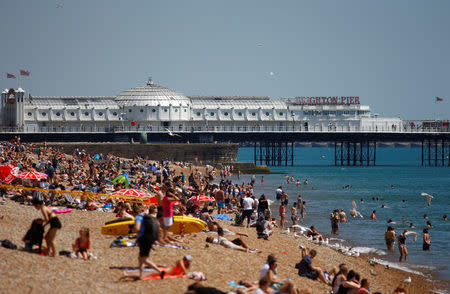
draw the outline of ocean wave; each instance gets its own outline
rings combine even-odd
[[[329,240],[332,241],[345,242],[346,240],[338,238],[330,237]]]
[[[379,264],[387,266],[385,265],[387,265],[392,268],[394,268],[407,272],[419,275],[425,277],[425,276],[422,272],[412,269],[411,268],[404,265],[401,265],[397,263],[384,260],[376,258],[372,258],[371,261],[372,261]]]
[[[438,294],[447,294],[450,293],[444,290],[434,290],[431,292]]]
[[[352,250],[363,254],[368,254],[381,255],[387,255],[387,253],[383,250],[378,249],[369,247],[353,247]]]

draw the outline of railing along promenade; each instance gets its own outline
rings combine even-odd
[[[282,133],[450,133],[450,129],[448,126],[428,127],[412,127],[407,123],[400,128],[390,127],[362,127],[334,126],[324,127],[320,125],[310,125],[306,127],[300,124],[292,126],[261,126],[255,125],[233,126],[171,126],[167,127],[161,126],[157,127],[140,125],[132,126],[94,126],[96,125],[82,126],[84,125],[65,127],[61,126],[57,127],[49,127],[25,126],[24,128],[0,127],[0,133],[24,133],[28,134],[37,133],[138,133],[142,132],[153,133],[168,133],[167,129],[175,133],[269,133],[273,132]]]

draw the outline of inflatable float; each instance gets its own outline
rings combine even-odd
[[[72,209],[70,208],[52,208],[52,211],[56,214],[63,214],[72,212]]]
[[[134,225],[134,218],[122,218],[107,222],[106,222],[104,226],[102,226],[101,234],[105,235],[129,235],[134,234],[132,230]]]
[[[186,233],[184,234],[195,233],[202,231],[206,226],[206,223],[202,220],[197,218],[185,216],[174,216],[173,219],[173,225],[167,230],[175,234],[181,234],[181,232]]]

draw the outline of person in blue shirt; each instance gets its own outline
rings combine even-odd
[[[327,280],[325,277],[324,273],[321,268],[313,266],[312,264],[312,260],[317,254],[318,253],[314,250],[310,250],[309,254],[306,254],[306,248],[302,248],[302,259],[299,264],[298,269],[298,274],[301,276],[306,277],[310,279],[315,280],[318,278],[327,285]]]

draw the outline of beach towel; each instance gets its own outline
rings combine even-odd
[[[144,276],[142,280],[157,279],[161,279],[160,275],[158,274],[156,274],[156,272],[154,269],[150,269],[146,268],[145,267],[144,272],[150,274],[146,276]],[[181,275],[175,275],[166,273],[164,276],[164,279],[175,278],[187,278],[189,277],[185,274]],[[135,273],[139,273],[139,269],[127,269],[129,270],[125,270],[124,273],[129,274]],[[158,266],[159,269],[164,271],[168,268],[165,266]],[[154,275],[151,273],[155,273],[155,274]]]
[[[110,248],[117,247],[132,247],[137,246],[136,241],[132,241],[127,237],[118,236],[112,243],[111,242]]]
[[[230,287],[245,289],[247,289],[247,287],[243,285],[240,285],[233,280],[234,281],[230,281],[229,284]]]
[[[232,221],[232,220],[228,215],[224,214],[219,214],[215,216],[214,217],[214,218],[222,220]]]

